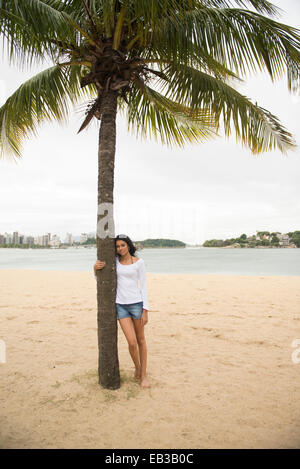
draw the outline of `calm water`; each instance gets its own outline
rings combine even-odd
[[[175,249],[168,248],[166,249],[145,249],[137,252],[137,256],[144,259],[147,272],[155,273],[182,274],[186,273],[195,274],[221,274],[244,275],[273,275],[300,276],[300,249],[232,249],[210,248],[197,248]],[[40,249],[0,249],[0,269],[26,269],[55,270],[92,271],[96,256],[96,248]]]

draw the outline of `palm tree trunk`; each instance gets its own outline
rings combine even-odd
[[[99,384],[106,388],[113,389],[118,389],[120,386],[120,380],[117,341],[118,336],[116,310],[115,302],[116,296],[116,272],[113,212],[114,168],[115,154],[116,132],[117,98],[117,93],[113,91],[109,90],[102,94],[101,103],[101,123],[99,135],[98,166],[98,206],[97,229],[97,259],[107,262],[105,268],[97,272],[98,338],[99,361],[98,362]],[[110,216],[112,223],[109,225],[104,223],[107,216]],[[109,212],[102,211],[102,216],[99,207],[105,207]],[[105,231],[103,235],[103,229],[98,229],[101,224],[101,219]]]

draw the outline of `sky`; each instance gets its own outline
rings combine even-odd
[[[116,234],[125,233],[135,241],[150,238],[165,238],[178,239],[189,244],[201,244],[207,239],[236,237],[243,233],[251,235],[260,230],[287,232],[300,229],[300,97],[289,94],[285,78],[273,84],[267,74],[251,75],[236,89],[277,116],[281,122],[293,135],[298,145],[297,149],[284,155],[277,151],[269,152],[256,156],[236,142],[234,136],[229,139],[219,137],[206,143],[187,145],[183,149],[164,146],[156,142],[138,139],[127,130],[126,122],[122,116],[118,116],[115,171],[114,208]],[[98,126],[94,124],[77,136],[77,132],[83,119],[82,111],[76,108],[71,111],[69,121],[61,126],[56,123],[41,125],[37,136],[26,141],[23,147],[22,158],[16,162],[7,158],[0,160],[0,234],[17,232],[27,235],[57,234],[64,240],[67,232],[77,236],[84,232],[95,232],[97,224],[97,166]],[[25,81],[36,73],[36,69],[21,71],[1,58],[0,85],[0,105]],[[274,0],[284,11],[279,21],[296,27],[300,27],[300,2],[296,0]]]

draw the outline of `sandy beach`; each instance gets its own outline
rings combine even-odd
[[[92,273],[82,272],[24,270],[0,270],[0,339],[6,343],[6,363],[0,364],[0,448],[290,448],[300,448],[300,363],[294,363],[292,342],[300,337],[300,277],[273,277],[147,274],[149,305],[149,323],[145,326],[148,349],[148,373],[152,388],[143,391],[133,379],[133,367],[125,338],[119,327],[119,355],[122,386],[118,391],[105,390],[97,384],[97,359],[96,284]]]

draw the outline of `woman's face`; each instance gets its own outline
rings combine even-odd
[[[122,256],[126,255],[129,250],[128,244],[124,241],[123,240],[119,240],[116,242],[116,246],[117,254],[118,254]]]

